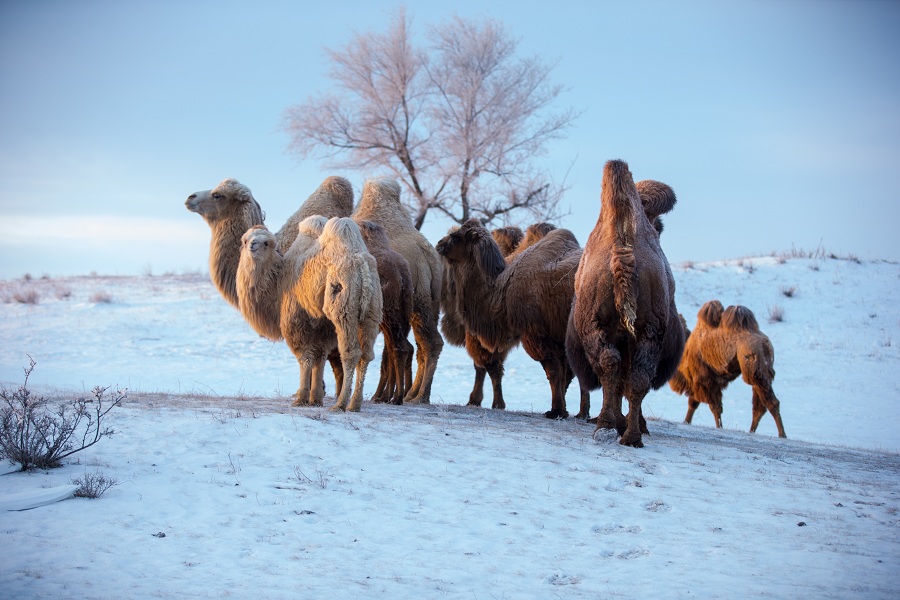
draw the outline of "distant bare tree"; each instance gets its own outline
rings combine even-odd
[[[332,158],[331,168],[388,172],[410,191],[407,206],[417,228],[421,228],[429,210],[435,209],[459,224],[474,216],[486,224],[496,220],[508,222],[513,211],[528,211],[537,221],[559,218],[558,203],[566,187],[556,183],[538,163],[548,141],[560,138],[578,115],[571,108],[555,114],[547,110],[565,88],[548,82],[552,67],[535,58],[516,58],[517,43],[498,21],[487,20],[469,21],[458,17],[430,30],[428,52],[415,47],[411,39],[411,21],[401,8],[386,34],[358,33],[344,49],[327,51],[332,66],[330,75],[340,90],[315,96],[286,110],[285,127],[291,137],[290,148],[304,158],[317,154]]]

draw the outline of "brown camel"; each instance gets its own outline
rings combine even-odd
[[[357,221],[368,250],[376,259],[383,297],[384,313],[380,327],[384,341],[380,380],[375,393],[372,397],[372,402],[381,403],[402,404],[405,393],[411,385],[411,363],[413,355],[413,346],[408,340],[410,329],[410,315],[412,311],[413,288],[408,261],[400,254],[392,249],[384,228],[372,221],[363,220]]]
[[[688,396],[688,410],[684,422],[691,423],[694,412],[701,402],[707,404],[713,414],[717,428],[721,428],[723,407],[722,394],[727,385],[740,375],[746,383],[752,387],[752,417],[750,432],[755,432],[762,416],[768,411],[773,417],[780,437],[786,437],[780,413],[780,404],[772,388],[774,377],[774,349],[768,337],[762,333],[752,311],[744,306],[736,305],[724,309],[718,299],[705,303],[699,312],[697,324],[693,332],[689,332],[682,359],[669,383],[674,392]]]
[[[583,389],[603,388],[603,405],[597,421],[594,437],[598,439],[611,432],[621,434],[620,444],[642,447],[641,433],[647,431],[641,408],[642,400],[651,388],[657,389],[666,383],[678,366],[684,346],[685,332],[674,303],[675,283],[668,262],[659,244],[659,235],[647,215],[627,164],[623,161],[613,160],[604,165],[600,216],[582,255],[575,279],[575,298],[569,320],[566,344],[569,359]],[[629,401],[627,420],[622,414],[622,396]]]
[[[478,219],[470,219],[457,230],[451,232],[437,243],[437,251],[448,263],[447,275],[456,291],[456,311],[462,316],[466,331],[476,337],[481,346],[492,353],[506,351],[520,341],[530,357],[542,364],[551,387],[551,410],[544,414],[549,418],[567,417],[565,393],[574,375],[568,365],[565,354],[566,317],[571,304],[574,274],[582,250],[570,230],[555,229],[507,265],[497,244]]]
[[[403,402],[418,403],[429,403],[432,383],[443,344],[443,340],[438,329],[440,310],[442,267],[440,259],[428,240],[415,228],[409,215],[400,202],[400,187],[396,180],[387,178],[365,181],[360,200],[353,217],[356,221],[367,220],[377,223],[386,230],[392,248],[408,260],[413,286],[413,301],[410,322],[417,348],[416,354],[417,368],[415,378]]]

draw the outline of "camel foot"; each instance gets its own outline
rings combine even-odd
[[[480,400],[474,400],[470,399],[466,405],[467,406],[480,408],[482,405],[482,401]]]
[[[492,404],[492,409],[497,410],[505,410],[506,407],[505,402],[496,402]]]
[[[331,406],[328,410],[330,411],[328,412],[336,412],[334,413],[340,412],[344,412],[344,408],[341,406],[337,404]]]
[[[592,423],[596,424],[598,417],[590,418],[589,413],[585,413],[579,412],[575,417],[575,419],[583,420],[588,423]]]
[[[625,436],[624,434],[619,442],[621,445],[628,446],[636,448],[640,448],[644,447],[640,435],[627,435],[627,431]]]
[[[592,438],[596,443],[607,444],[611,444],[617,441],[618,437],[618,433],[615,428],[607,428],[599,427],[592,433]]]
[[[544,413],[544,417],[550,419],[564,419],[569,416],[568,412],[564,410],[560,411],[551,410]]]

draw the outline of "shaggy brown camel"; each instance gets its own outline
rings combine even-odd
[[[405,258],[391,248],[386,232],[381,226],[371,221],[361,220],[358,224],[369,252],[375,257],[382,290],[384,313],[380,328],[384,338],[384,344],[379,384],[372,398],[372,402],[384,402],[401,405],[407,389],[412,385],[411,364],[414,349],[408,339],[410,328],[410,316],[412,309],[413,289],[409,266]]]
[[[383,312],[381,289],[374,257],[367,251],[358,227],[351,218],[332,218],[322,226],[322,217],[313,216],[300,223],[295,241],[283,258],[277,250],[274,236],[262,226],[253,227],[244,235],[241,259],[237,277],[241,308],[249,323],[260,323],[259,328],[272,335],[277,322],[280,331],[295,324],[304,314],[314,320],[327,319],[334,327],[345,379],[332,409],[358,411],[361,405],[364,379]],[[321,404],[322,367],[333,340],[310,338],[299,340],[298,362],[301,368],[301,387],[294,404]],[[356,386],[351,395],[355,370]]]
[[[657,389],[666,383],[677,367],[683,352],[685,333],[674,303],[675,283],[668,262],[659,244],[659,235],[647,215],[627,164],[614,159],[604,166],[600,215],[587,243],[575,277],[575,298],[569,320],[566,346],[569,359],[582,387],[588,389],[603,388],[603,403],[594,434],[598,440],[609,432],[621,434],[620,444],[642,447],[641,433],[647,431],[641,408],[642,400],[651,388]],[[622,397],[628,398],[629,410],[626,420],[622,412]]]
[[[566,361],[565,350],[566,317],[571,304],[574,272],[582,250],[570,230],[556,229],[507,265],[495,241],[477,219],[470,219],[457,230],[451,232],[437,243],[437,251],[448,263],[447,275],[456,291],[456,311],[462,316],[466,331],[476,337],[481,346],[492,352],[503,352],[520,341],[530,357],[542,364],[551,387],[551,410],[544,414],[549,418],[566,418],[565,392],[574,376]]]
[[[430,402],[431,388],[439,356],[443,347],[443,340],[438,330],[438,321],[440,314],[442,267],[440,259],[428,240],[415,228],[409,215],[400,202],[400,187],[396,180],[388,178],[365,181],[359,203],[353,215],[356,221],[366,220],[373,221],[385,229],[392,247],[408,261],[413,285],[413,303],[410,321],[417,347],[416,356],[417,368],[415,378],[403,401],[417,404]]]
[[[507,348],[491,351],[483,347],[477,337],[466,330],[463,316],[458,312],[455,286],[449,276],[445,276],[443,282],[441,330],[445,336],[445,340],[456,346],[464,346],[472,359],[475,372],[475,379],[467,405],[481,407],[483,400],[483,389],[486,376],[491,378],[493,396],[492,409],[506,409],[502,389],[502,380],[505,360],[511,350],[518,344],[518,340]],[[492,230],[491,235],[507,262],[541,239],[556,227],[548,223],[537,223],[528,227],[525,234],[518,227],[512,226]],[[446,275],[449,268],[444,258]]]
[[[768,337],[762,333],[752,311],[744,306],[736,305],[724,309],[717,299],[703,305],[698,313],[698,320],[694,331],[689,333],[679,368],[668,383],[675,393],[688,395],[688,409],[684,422],[690,424],[694,413],[701,402],[707,404],[713,414],[717,428],[722,428],[722,391],[740,375],[746,383],[752,387],[752,417],[750,432],[755,432],[762,416],[768,411],[773,417],[780,437],[786,437],[780,413],[780,404],[772,388],[774,377],[774,349]]]

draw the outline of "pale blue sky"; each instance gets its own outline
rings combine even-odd
[[[673,186],[680,202],[667,220],[662,246],[672,262],[716,260],[795,249],[900,260],[897,238],[900,148],[900,3],[883,1],[627,2],[478,1],[406,3],[418,34],[454,12],[466,17],[491,16],[504,22],[520,43],[519,52],[559,61],[552,79],[570,88],[558,104],[584,110],[567,138],[551,146],[545,160],[557,178],[569,175],[563,222],[584,243],[598,216],[601,168],[608,158],[625,158],[637,179],[656,178]],[[97,273],[126,274],[207,269],[208,227],[182,204],[188,195],[233,176],[249,186],[276,228],[331,171],[316,161],[301,162],[286,152],[288,137],[280,128],[284,109],[329,86],[323,48],[344,46],[354,31],[384,30],[397,3],[360,2],[46,1],[1,0],[0,5],[0,277]],[[425,234],[435,243],[449,222],[427,221]],[[358,190],[369,173],[344,172]]]

